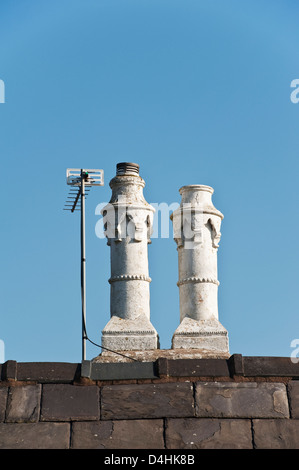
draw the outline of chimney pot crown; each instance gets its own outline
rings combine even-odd
[[[117,164],[116,171],[117,176],[126,175],[139,175],[139,165],[135,163],[127,162],[122,162]]]

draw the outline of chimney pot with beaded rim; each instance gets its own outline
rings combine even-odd
[[[212,195],[214,191],[212,187],[203,185],[190,185],[181,187],[180,192],[182,198],[180,207],[171,214],[174,232],[174,238],[177,244],[179,276],[178,282],[180,302],[180,324],[174,333],[172,340],[172,349],[196,349],[201,350],[203,356],[229,356],[228,341],[228,333],[219,321],[218,316],[218,287],[219,283],[217,275],[217,253],[221,235],[220,228],[223,214],[215,208],[212,202]]]
[[[112,194],[109,204],[104,207],[102,211],[107,242],[110,247],[111,253],[110,259],[111,275],[109,280],[110,286],[110,312],[111,318],[102,331],[102,346],[113,351],[140,351],[157,349],[159,342],[158,335],[150,320],[150,281],[148,263],[148,247],[152,230],[154,208],[146,202],[143,195],[144,181],[139,174],[139,165],[135,163],[123,162],[117,164],[116,175],[110,182]],[[102,355],[110,354],[103,349]]]

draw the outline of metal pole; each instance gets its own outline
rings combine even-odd
[[[85,176],[83,171],[81,168],[81,287],[82,309],[82,360],[86,360],[86,328],[85,330],[86,322],[86,269],[85,246]]]

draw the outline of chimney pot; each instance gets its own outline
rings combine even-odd
[[[180,193],[182,197],[181,205],[171,216],[174,226],[174,231],[178,252],[180,303],[180,324],[173,335],[172,344],[172,349],[202,349],[202,356],[228,357],[229,353],[228,344],[228,333],[218,320],[218,287],[219,283],[217,273],[217,252],[221,235],[220,228],[223,214],[214,207],[212,200],[213,188],[203,185],[189,185],[181,188]]]
[[[150,292],[149,285],[151,281],[148,268],[148,246],[152,229],[154,208],[145,201],[142,190],[145,184],[143,180],[139,175],[139,164],[123,162],[116,165],[117,175],[110,182],[112,194],[109,204],[103,208],[102,213],[106,213],[107,228],[105,233],[111,253],[110,259],[111,275],[109,280],[111,293],[110,310],[111,318],[102,331],[102,346],[110,351],[102,351],[102,355],[108,355],[111,351],[129,350],[141,351],[157,349],[159,342],[158,335],[150,320]]]
[[[116,171],[117,176],[126,175],[138,175],[139,177],[139,165],[135,163],[127,162],[122,162],[117,164]]]

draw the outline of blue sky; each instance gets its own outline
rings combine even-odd
[[[0,78],[5,84],[5,103],[0,104],[1,208],[1,285],[0,338],[5,343],[5,360],[81,362],[80,259],[79,213],[71,214],[62,210],[68,191],[65,175],[67,168],[102,168],[105,173],[105,186],[93,189],[87,200],[86,228],[87,282],[87,331],[93,341],[100,342],[102,329],[109,320],[109,246],[95,235],[97,204],[110,200],[109,182],[119,161],[132,161],[140,164],[140,174],[146,180],[145,197],[149,203],[180,202],[179,187],[189,184],[207,184],[214,188],[213,203],[224,215],[219,253],[219,320],[228,329],[231,353],[260,356],[290,356],[290,342],[299,337],[298,306],[298,197],[299,105],[290,101],[290,81],[299,78],[299,6],[296,0],[226,0],[13,0],[2,0],[0,6]],[[172,335],[179,323],[179,305],[177,253],[174,240],[159,238],[149,246],[149,265],[151,279],[151,321],[158,331],[162,349],[170,347]],[[87,344],[87,360],[101,352],[97,347]]]

